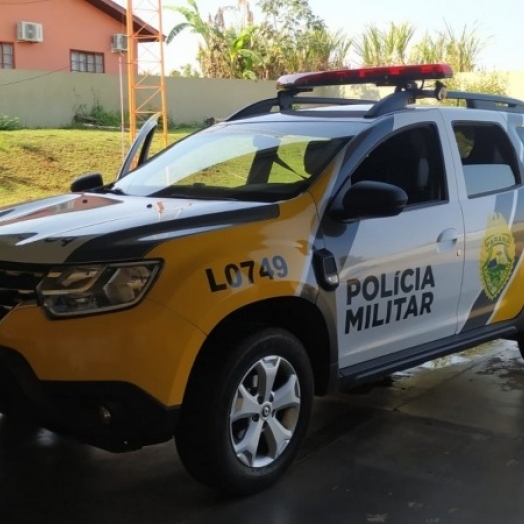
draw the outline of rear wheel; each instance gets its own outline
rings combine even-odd
[[[238,340],[230,349],[217,350],[197,363],[188,387],[182,410],[180,423],[175,438],[180,457],[187,470],[198,480],[221,491],[236,495],[251,494],[266,488],[274,482],[292,462],[306,433],[311,411],[313,392],[313,379],[308,357],[300,341],[287,331],[275,328],[260,328],[255,332]]]

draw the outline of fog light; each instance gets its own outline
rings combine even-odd
[[[99,407],[99,412],[101,419],[104,424],[109,425],[112,421],[112,415],[109,409],[103,405]]]

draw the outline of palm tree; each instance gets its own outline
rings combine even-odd
[[[355,43],[355,52],[359,57],[362,65],[367,66],[377,66],[382,64],[382,47],[380,30],[375,26],[369,26]]]
[[[166,41],[167,45],[180,33],[185,29],[189,29],[194,33],[200,35],[204,41],[206,47],[209,48],[211,44],[213,37],[220,37],[219,33],[216,27],[202,18],[197,4],[195,0],[186,0],[190,8],[182,6],[165,6],[183,15],[186,21],[178,24],[173,27],[168,34]]]
[[[389,32],[384,34],[384,42],[387,56],[389,56],[392,63],[405,64],[408,60],[407,50],[415,33],[415,28],[408,23],[402,23],[398,25],[391,23]]]
[[[368,26],[363,34],[355,43],[355,51],[361,61],[362,65],[369,66],[378,66],[396,64],[403,64],[407,62],[407,51],[416,30],[408,23],[397,24],[391,23],[388,31],[383,31],[374,25]]]
[[[338,69],[345,66],[346,60],[352,41],[344,33],[340,31],[333,33],[323,29],[317,29],[306,32],[296,46],[296,54],[300,62],[296,70],[317,70]]]
[[[187,0],[189,7],[179,6],[169,6],[169,8],[178,12],[183,15],[186,21],[178,24],[172,28],[168,35],[166,42],[170,43],[182,30],[188,29],[201,36],[203,43],[199,45],[199,49],[197,57],[203,76],[217,78],[257,78],[253,70],[254,65],[263,61],[253,49],[252,44],[257,27],[253,25],[253,17],[248,0],[238,0],[238,5],[220,7],[213,18],[209,17],[208,22],[203,19],[195,0]],[[226,11],[233,11],[240,16],[241,20],[238,26],[227,26],[224,15]]]
[[[477,35],[476,29],[469,30],[466,24],[458,35],[447,23],[445,30],[438,33],[435,39],[426,34],[423,38],[412,50],[411,59],[413,63],[436,63],[440,62],[449,64],[455,73],[477,71],[474,79],[459,75],[446,81],[447,89],[454,90],[487,93],[501,95],[505,95],[507,91],[507,79],[502,74],[495,72],[478,71],[477,64],[478,56],[487,43],[481,40]],[[449,100],[448,105],[457,105],[456,101]],[[463,106],[463,100],[458,104]]]
[[[427,63],[444,62],[449,64],[453,68],[454,72],[471,72],[477,70],[477,61],[480,53],[487,43],[481,40],[477,35],[476,29],[469,30],[466,24],[458,35],[447,23],[445,30],[438,33],[437,38],[432,38],[426,34],[422,40],[414,47],[411,57],[412,61],[416,63]]]
[[[461,34],[457,35],[453,29],[446,23],[446,31],[440,34],[446,42],[446,60],[453,67],[456,72],[469,72],[475,70],[478,57],[481,51],[485,46],[485,41],[481,41],[477,34],[476,28],[469,30],[466,23],[463,28]]]
[[[413,48],[410,55],[410,62],[416,64],[428,64],[433,63],[446,62],[446,41],[443,35],[439,34],[436,38],[432,38],[427,34],[425,34],[421,41],[416,44]]]

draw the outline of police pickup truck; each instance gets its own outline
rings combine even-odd
[[[250,494],[269,486],[289,466],[306,434],[314,396],[357,384],[501,337],[522,341],[524,307],[524,101],[489,95],[446,91],[443,81],[453,73],[448,65],[434,64],[303,73],[279,78],[277,97],[252,104],[220,123],[201,130],[151,157],[147,156],[155,121],[146,123],[114,183],[104,183],[100,174],[85,175],[72,183],[71,193],[0,209],[0,410],[8,417],[29,417],[40,425],[107,450],[126,451],[174,438],[182,463],[195,478],[226,493]],[[302,95],[316,87],[364,84],[395,87],[393,94],[376,101]],[[445,98],[458,101],[453,107],[438,103]],[[433,99],[433,105],[416,101]]]

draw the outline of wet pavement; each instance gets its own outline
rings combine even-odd
[[[372,523],[403,524],[524,524],[524,364],[514,342],[498,341],[397,375],[373,387],[318,399],[309,436],[297,461],[277,484],[265,492],[246,499],[225,499],[192,480],[180,465],[173,442],[118,456],[85,446],[37,428],[22,427],[0,416],[0,524],[50,523],[205,524]]]

